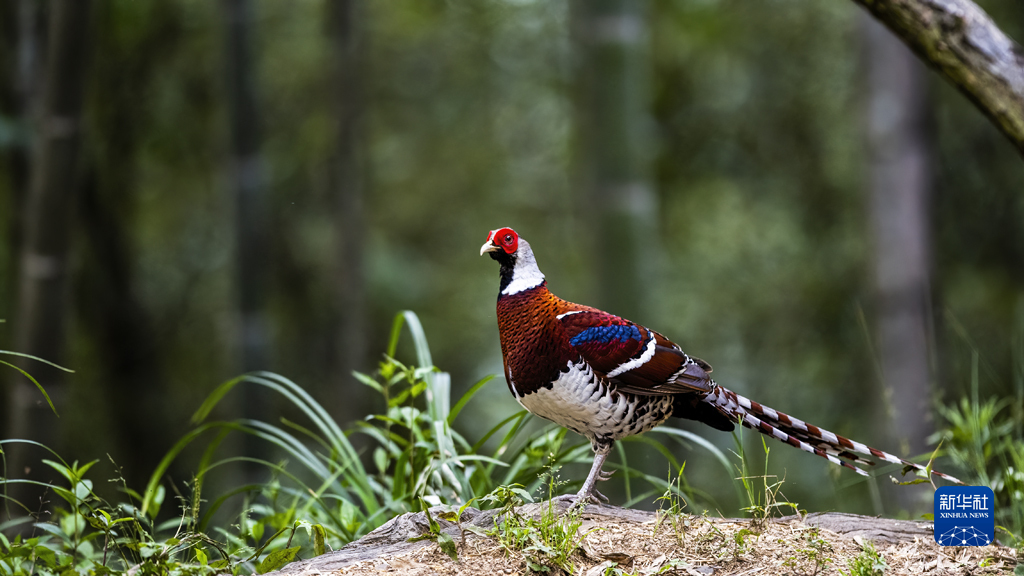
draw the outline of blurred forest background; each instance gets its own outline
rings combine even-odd
[[[494,312],[498,269],[477,252],[489,229],[511,225],[530,241],[555,294],[604,308],[655,328],[714,366],[717,381],[751,398],[870,444],[908,456],[924,454],[938,423],[933,404],[967,395],[975,365],[981,396],[1013,397],[1024,376],[1024,166],[1018,152],[970,103],[850,1],[652,0],[648,2],[526,0],[259,1],[8,0],[0,4],[0,319],[0,348],[34,354],[76,370],[72,375],[25,363],[54,397],[61,418],[54,417],[34,387],[12,370],[2,371],[4,437],[39,439],[69,459],[115,458],[132,486],[141,486],[163,453],[189,428],[188,417],[219,382],[247,370],[272,369],[302,384],[343,423],[361,419],[379,400],[350,373],[372,370],[383,352],[394,313],[407,308],[420,314],[438,366],[452,373],[456,393],[502,368]],[[804,453],[773,444],[772,471],[785,476],[784,495],[805,509],[895,514],[927,506],[930,490],[892,491],[886,476],[867,483]],[[460,420],[470,441],[518,408],[499,377]],[[734,515],[739,504],[719,465],[699,449],[687,455],[687,478]],[[978,1],[1010,37],[1024,40],[1024,16],[1018,0]],[[280,410],[263,396],[237,396],[237,412],[274,419]],[[653,451],[631,461],[664,478],[667,463]],[[725,450],[734,445],[730,435],[693,427]],[[187,457],[171,474],[188,478]],[[19,455],[29,467],[45,454]]]

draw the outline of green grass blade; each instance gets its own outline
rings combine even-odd
[[[173,461],[180,453],[187,446],[206,431],[218,425],[230,425],[230,423],[218,423],[214,422],[201,425],[189,432],[174,445],[164,456],[158,464],[151,476],[144,491],[141,512],[142,516],[146,517],[155,497],[157,488],[163,475]]]
[[[4,354],[9,355],[27,358],[33,360],[46,364],[68,373],[74,373],[74,370],[64,367],[45,359],[33,355],[17,352],[6,350],[0,350],[0,354]]]
[[[463,408],[475,395],[480,389],[490,381],[495,378],[494,374],[488,375],[478,381],[465,393],[451,410],[448,417],[448,423],[451,425]]]
[[[706,439],[698,435],[688,431],[670,427],[662,426],[652,430],[652,432],[660,433],[679,437],[687,440],[702,447],[715,457],[718,462],[722,465],[727,474],[731,475],[733,471],[728,459],[722,451],[716,446]]]
[[[14,364],[1,360],[0,361],[0,365],[6,365],[16,370],[31,381],[43,395],[52,411],[59,417],[59,415],[54,406],[48,394],[40,383],[32,376],[27,372]],[[12,354],[34,358],[27,355],[12,353]],[[46,363],[53,364],[48,362]]]
[[[190,422],[197,424],[206,419],[215,406],[222,400],[224,396],[234,388],[239,383],[247,380],[248,375],[240,375],[221,384],[207,397],[193,415]]]

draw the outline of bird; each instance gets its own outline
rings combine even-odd
[[[579,492],[568,497],[581,506],[606,500],[594,486],[611,475],[601,471],[615,441],[653,429],[671,417],[699,421],[721,431],[733,431],[737,423],[868,477],[862,466],[875,464],[872,458],[927,472],[955,483],[963,483],[952,477],[839,435],[749,399],[718,384],[710,377],[711,364],[683,352],[680,346],[652,329],[593,307],[573,303],[555,296],[549,289],[529,243],[510,227],[491,230],[480,251],[498,262],[500,279],[496,310],[505,379],[511,394],[527,411],[576,432],[590,441],[594,454],[593,465]]]

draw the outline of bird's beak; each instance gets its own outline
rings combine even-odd
[[[491,252],[498,251],[500,248],[493,243],[489,238],[488,241],[483,244],[480,251],[481,256],[486,253]]]

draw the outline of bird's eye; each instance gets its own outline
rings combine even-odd
[[[508,234],[506,235],[505,235],[503,240],[505,244],[510,245],[512,244],[513,239],[512,235]]]

